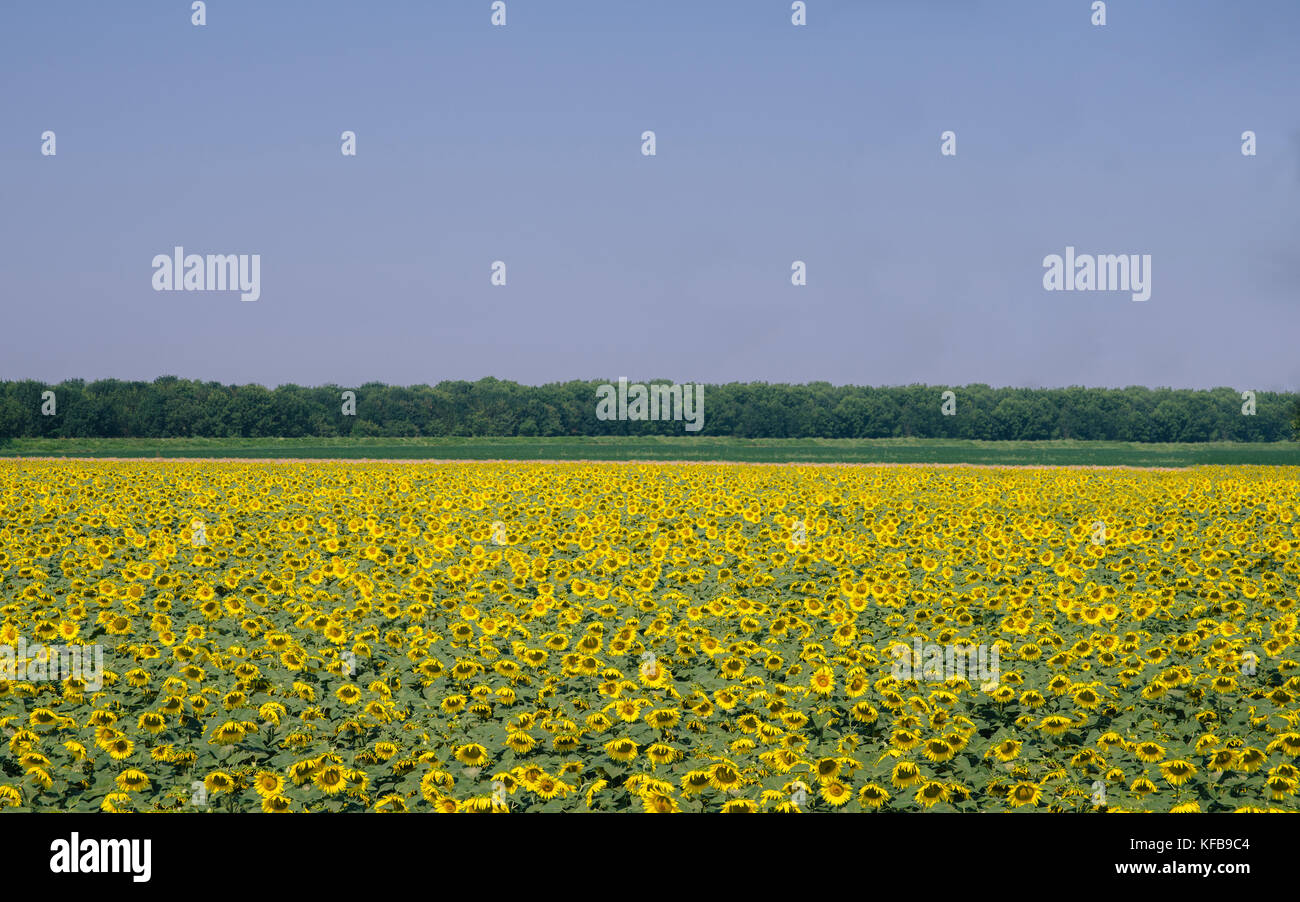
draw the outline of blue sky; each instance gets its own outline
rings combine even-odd
[[[211,0],[204,28],[191,26],[189,0],[110,3],[45,1],[0,7],[0,228],[4,265],[0,379],[151,378],[164,374],[241,383],[419,383],[493,376],[534,384],[576,378],[803,382],[1216,387],[1300,390],[1300,52],[1300,3],[1110,1],[1105,28],[1090,25],[1090,0],[808,1],[808,26],[793,27],[785,0],[507,0],[508,25],[492,27],[489,0],[360,3]],[[261,254],[261,299],[243,304],[236,293],[153,291],[151,260],[178,245],[196,254]],[[1136,304],[1126,292],[1045,292],[1042,259],[1070,245],[1080,253],[1151,254],[1152,299]],[[790,285],[791,261],[807,262],[808,285]],[[957,132],[957,156],[939,155],[944,130]],[[492,261],[507,263],[507,286],[489,284]],[[642,157],[640,134],[655,130],[658,155]],[[343,130],[357,133],[357,156],[339,153]],[[1242,156],[1240,134],[1257,132],[1258,155]],[[41,156],[41,133],[56,131],[57,156]]]

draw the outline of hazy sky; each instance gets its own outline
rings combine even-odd
[[[802,382],[1215,387],[1300,390],[1300,4],[1292,0],[1112,0],[1104,28],[1090,25],[1090,0],[807,0],[808,25],[793,27],[789,0],[507,0],[507,26],[492,27],[490,0],[344,1],[209,0],[205,27],[192,26],[189,0],[102,3],[47,0],[0,5],[0,378],[154,378],[163,374],[240,383],[418,383],[494,376],[533,384],[573,378]],[[197,254],[260,254],[261,299],[245,304],[235,292],[153,291],[153,258],[178,246]],[[1135,303],[1128,292],[1045,292],[1043,259],[1070,246],[1082,254],[1151,254],[1151,300]],[[957,133],[957,156],[939,154],[943,131]],[[494,260],[507,263],[507,286],[489,284]],[[641,155],[642,131],[656,131],[657,156]],[[792,261],[806,261],[807,286],[791,285]],[[1240,153],[1244,130],[1257,133],[1257,156]],[[357,155],[341,154],[342,131],[357,133]],[[41,155],[44,131],[56,132],[57,155]]]

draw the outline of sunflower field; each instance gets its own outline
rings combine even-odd
[[[196,811],[1090,811],[1296,811],[1300,777],[1300,678],[1293,645],[1300,588],[1300,478],[1292,468],[1221,467],[1175,471],[625,464],[5,460],[0,473],[0,806],[17,810]],[[991,680],[896,670],[896,646],[994,649],[999,666]]]

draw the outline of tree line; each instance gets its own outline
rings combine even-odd
[[[1079,387],[1039,389],[915,385],[883,387],[753,383],[707,384],[704,389],[703,429],[685,433],[682,420],[602,420],[595,415],[599,381],[574,381],[533,386],[490,378],[396,387],[376,382],[357,386],[233,385],[164,376],[153,381],[69,380],[53,385],[30,380],[0,382],[0,437],[202,437],[705,435],[753,438],[851,438],[936,437],[989,440],[1082,439],[1144,442],[1271,441],[1291,439],[1300,434],[1300,394],[1261,391],[1246,399],[1237,389],[1195,390],[1135,387],[1112,389]],[[346,413],[345,392],[354,392],[354,413]],[[943,392],[953,392],[946,416]]]

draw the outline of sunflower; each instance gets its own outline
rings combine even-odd
[[[892,770],[891,781],[896,788],[904,789],[921,782],[923,778],[918,767],[910,761],[898,761]]]
[[[956,749],[943,738],[933,738],[926,741],[924,745],[924,754],[927,759],[936,763],[948,761],[955,755]]]
[[[858,796],[859,803],[865,808],[878,809],[888,802],[891,797],[888,791],[874,783],[869,783],[860,790]]]
[[[1090,687],[1084,687],[1077,690],[1073,695],[1073,699],[1080,707],[1091,710],[1101,704],[1102,700],[1101,696],[1094,690]]]
[[[822,783],[820,791],[820,796],[825,802],[833,807],[840,807],[848,803],[852,798],[852,793],[849,787],[838,780],[831,779]]]
[[[672,813],[681,811],[679,805],[671,796],[660,793],[648,793],[641,796],[643,810],[648,813]]]
[[[213,771],[206,776],[203,781],[205,789],[208,794],[214,794],[231,791],[235,786],[235,780],[229,773],[222,771]]]
[[[741,774],[738,768],[728,762],[718,762],[710,770],[710,784],[718,790],[727,791],[739,787],[742,782]]]
[[[632,761],[638,753],[639,745],[627,737],[607,742],[604,747],[607,755],[616,762],[625,763]]]
[[[264,813],[280,813],[289,812],[291,808],[291,801],[287,797],[277,794],[263,796],[261,807]]]
[[[313,782],[316,787],[328,795],[333,795],[342,791],[347,785],[347,775],[342,767],[332,764],[320,768],[313,777]]]
[[[1061,715],[1049,715],[1041,720],[1039,724],[1039,728],[1048,735],[1054,737],[1059,737],[1063,735],[1075,726],[1075,721],[1071,718]]]
[[[1238,753],[1237,762],[1238,769],[1246,773],[1250,773],[1256,771],[1268,760],[1264,752],[1254,747],[1241,748]]]
[[[1224,772],[1233,770],[1238,760],[1238,754],[1234,749],[1225,748],[1213,752],[1207,765],[1207,769],[1213,772]]]
[[[1280,751],[1289,756],[1300,756],[1300,733],[1294,732],[1287,732],[1281,734],[1271,743],[1266,748],[1271,753]]]
[[[834,691],[834,671],[829,667],[824,666],[814,671],[810,678],[810,687],[813,693],[819,696],[828,696]]]
[[[841,768],[841,764],[836,758],[830,757],[825,757],[818,760],[815,765],[815,774],[818,781],[823,782],[829,781],[835,778],[840,772]]]
[[[682,793],[687,796],[693,796],[701,794],[712,785],[712,774],[710,770],[693,770],[687,772],[681,779]]]
[[[638,700],[629,698],[621,700],[615,704],[614,708],[618,717],[625,722],[629,723],[634,722],[639,719],[640,715],[641,704]]]
[[[586,805],[589,809],[593,807],[595,797],[605,789],[608,784],[606,780],[602,779],[598,779],[589,786],[585,794],[585,799]]]
[[[652,726],[662,730],[666,730],[671,729],[676,726],[680,719],[681,715],[680,711],[669,708],[667,709],[656,709],[648,713],[645,717],[646,722]]]
[[[1265,786],[1270,792],[1270,798],[1275,801],[1280,801],[1295,793],[1297,788],[1297,780],[1276,773],[1265,780]]]
[[[451,788],[451,776],[441,771],[430,771],[421,778],[420,785],[420,794],[427,802],[436,803],[442,796],[442,791]]]
[[[1041,789],[1036,783],[1021,781],[1011,786],[1007,793],[1008,803],[1013,807],[1019,807],[1037,805],[1041,798]]]
[[[101,810],[107,812],[126,812],[131,810],[131,797],[126,793],[116,792],[114,793],[108,793],[101,802]]]
[[[318,766],[318,762],[313,759],[305,759],[289,765],[288,772],[291,778],[296,785],[302,785],[311,779],[315,772]]]
[[[1150,741],[1145,741],[1137,744],[1133,749],[1133,754],[1141,761],[1145,763],[1154,763],[1164,758],[1166,751],[1164,747],[1157,743]]]
[[[1023,744],[1022,741],[1007,738],[990,748],[985,757],[991,755],[995,757],[1001,762],[1005,763],[1011,761],[1019,755]]]
[[[717,706],[725,711],[729,712],[736,707],[739,698],[737,693],[731,690],[725,689],[715,691],[713,699]]]
[[[1021,694],[1019,701],[1021,705],[1031,709],[1041,707],[1046,701],[1043,695],[1036,690],[1027,690]]]
[[[1163,698],[1168,692],[1169,687],[1160,680],[1155,680],[1143,689],[1141,693],[1142,697],[1148,701],[1154,701]]]
[[[258,794],[264,798],[281,794],[285,784],[284,778],[270,771],[261,771],[254,777],[253,787]]]
[[[921,784],[914,795],[914,800],[924,807],[928,808],[940,802],[946,802],[949,798],[949,789],[946,783],[932,780],[927,780]]]
[[[725,803],[721,810],[724,813],[751,813],[757,811],[758,807],[755,801],[748,799],[734,799]]]
[[[1069,678],[1063,675],[1058,674],[1049,681],[1047,687],[1054,695],[1063,695],[1069,693],[1071,689],[1071,682]]]
[[[1153,782],[1146,778],[1142,777],[1134,780],[1130,787],[1130,791],[1140,798],[1157,792],[1158,788]]]
[[[509,732],[507,738],[505,745],[516,753],[522,755],[527,753],[533,749],[537,744],[537,740],[527,732]]]
[[[150,779],[144,772],[134,769],[128,769],[117,776],[114,781],[118,788],[124,792],[141,791],[150,787],[151,783]]]
[[[860,723],[867,724],[874,723],[878,718],[878,710],[868,703],[864,701],[854,704],[849,710],[849,716],[854,720]]]
[[[1004,705],[1010,703],[1015,697],[1015,689],[1008,685],[998,685],[989,694],[992,699],[999,705]]]
[[[131,756],[134,749],[134,743],[128,739],[120,737],[109,740],[102,746],[113,760],[123,760]]]
[[[248,731],[241,722],[228,721],[214,730],[209,741],[213,744],[222,745],[233,745],[239,743],[245,736]]]
[[[558,780],[546,774],[542,774],[533,783],[531,790],[544,800],[550,800],[566,792],[570,787]]]
[[[1175,760],[1161,763],[1159,767],[1167,782],[1174,786],[1178,786],[1188,781],[1197,771],[1196,767],[1191,763],[1184,760]]]
[[[486,748],[476,743],[472,743],[459,746],[455,749],[453,754],[456,760],[467,766],[485,767],[490,760]]]
[[[668,764],[680,759],[683,756],[681,751],[670,746],[664,743],[654,743],[646,749],[646,756],[657,765]]]
[[[891,734],[890,740],[891,745],[903,751],[909,751],[916,747],[921,741],[920,736],[908,729],[895,729]]]
[[[152,712],[147,712],[140,715],[137,722],[139,728],[156,735],[164,730],[166,726],[166,720],[162,715]]]
[[[1123,738],[1120,734],[1113,731],[1108,731],[1101,734],[1097,740],[1097,745],[1104,751],[1116,746],[1121,746],[1124,742]]]

